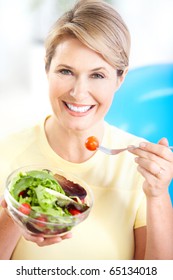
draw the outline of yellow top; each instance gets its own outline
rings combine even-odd
[[[44,121],[42,123],[9,137],[0,143],[0,195],[2,195],[5,184],[5,179],[10,172],[19,167],[32,164],[43,164],[54,165],[83,179],[92,188],[94,195],[94,204],[91,212],[88,218],[80,224],[73,228],[73,237],[54,245],[44,247],[40,247],[33,243],[21,238],[16,247],[11,259],[20,260],[40,260],[45,259],[54,260],[58,259],[63,260],[100,260],[98,259],[107,260],[124,260],[133,259],[134,249],[134,242],[133,229],[139,227],[146,225],[146,202],[142,187],[143,178],[137,171],[133,155],[128,152],[124,152],[115,156],[106,155],[98,150],[95,155],[85,162],[79,164],[68,162],[61,158],[52,150],[47,141],[44,130]],[[102,144],[107,147],[117,148],[139,143],[141,139],[119,129],[105,123],[105,132]]]

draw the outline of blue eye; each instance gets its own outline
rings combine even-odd
[[[72,75],[72,72],[70,70],[66,69],[63,69],[59,70],[60,73],[64,75]]]
[[[104,79],[104,75],[98,73],[94,73],[93,75],[92,73],[92,77],[95,79]]]

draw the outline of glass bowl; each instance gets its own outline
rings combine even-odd
[[[20,226],[31,234],[36,235],[38,234],[45,237],[52,237],[58,235],[63,235],[70,231],[74,227],[86,219],[91,211],[93,204],[93,194],[89,186],[80,179],[55,167],[32,165],[19,168],[12,172],[8,177],[6,181],[6,186],[4,196],[7,203],[7,208],[10,215]],[[56,191],[59,186],[62,192]]]

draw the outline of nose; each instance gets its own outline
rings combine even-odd
[[[70,92],[70,95],[76,99],[77,100],[83,100],[88,94],[88,82],[86,78],[77,78],[74,83],[73,87]]]

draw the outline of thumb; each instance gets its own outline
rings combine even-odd
[[[168,139],[164,137],[165,138],[161,138],[158,142],[158,144],[168,147],[169,145]]]
[[[1,207],[6,208],[7,206],[6,200],[5,202],[3,195],[2,197],[1,195],[0,200],[0,206],[3,206]]]

